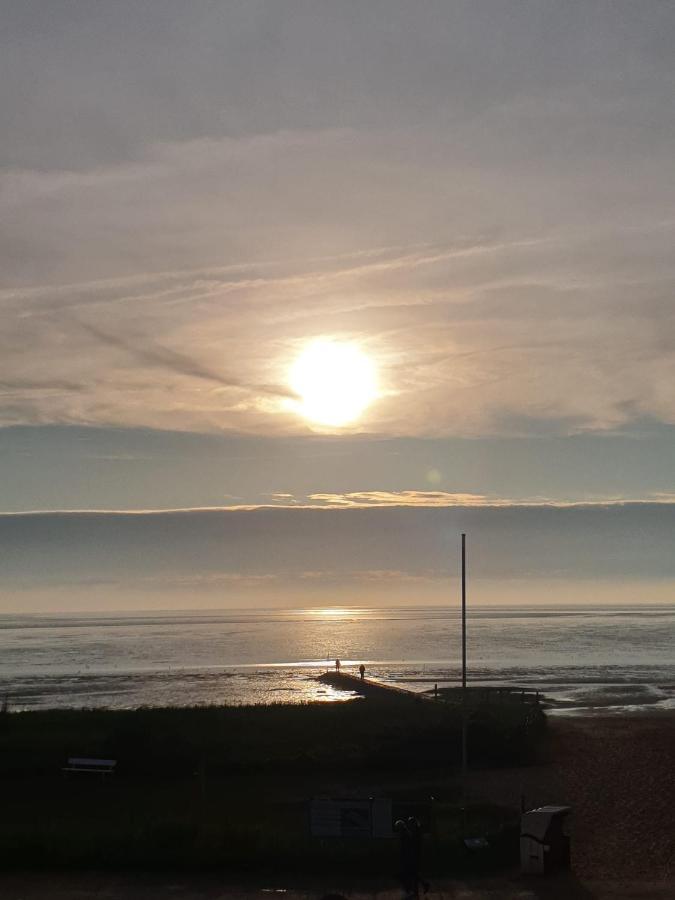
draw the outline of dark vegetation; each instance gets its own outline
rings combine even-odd
[[[157,709],[18,712],[0,715],[0,775],[1,781],[0,866],[221,866],[236,872],[325,871],[328,865],[359,876],[397,871],[394,841],[316,840],[308,835],[308,800],[313,796],[356,797],[391,796],[402,813],[417,810],[430,821],[428,868],[495,865],[514,851],[515,832],[509,826],[516,811],[485,807],[462,812],[457,774],[461,728],[460,709],[452,703],[358,701],[332,704]],[[534,760],[546,723],[537,706],[511,701],[495,704],[470,704],[470,745],[472,766],[524,765]],[[68,756],[117,758],[119,770],[110,778],[86,775],[64,777],[60,771]],[[473,858],[463,849],[460,836],[493,831],[492,851]]]

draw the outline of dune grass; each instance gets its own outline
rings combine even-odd
[[[357,701],[327,704],[122,710],[60,710],[9,713],[0,737],[0,768],[3,814],[0,823],[0,866],[219,866],[234,872],[321,871],[330,865],[358,875],[376,874],[395,865],[396,850],[391,841],[317,841],[308,834],[308,799],[313,796],[391,796],[403,811],[420,803],[434,810],[434,837],[429,839],[429,867],[472,865],[458,841],[466,820],[459,809],[457,777],[460,741],[459,710],[450,704],[428,702],[394,705]],[[470,742],[473,765],[525,764],[534,758],[546,722],[537,709],[515,702],[471,709]],[[487,808],[473,811],[473,831],[491,830],[500,835],[488,864],[496,864],[506,851],[513,852],[513,833],[508,827],[514,811]],[[105,780],[91,776],[63,777],[60,769],[71,755],[110,757],[118,760],[118,773]]]
[[[384,769],[438,765],[453,766],[459,763],[461,720],[460,705],[427,702],[390,705],[366,700],[331,704],[224,706],[122,710],[54,710],[11,713],[0,737],[0,762],[3,774],[47,774],[58,770],[69,754],[118,758],[120,773],[180,775],[190,773],[203,764],[213,772],[303,772],[328,769]],[[545,719],[539,708],[513,700],[494,704],[475,702],[469,704],[472,762],[479,765],[502,765],[530,761],[545,727]]]

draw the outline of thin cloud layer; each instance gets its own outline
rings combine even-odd
[[[481,495],[452,493],[441,491],[421,491],[407,490],[398,492],[380,491],[351,492],[346,494],[324,493],[310,494],[307,499],[311,502],[333,506],[350,508],[376,506],[418,506],[425,507],[448,506],[477,506],[492,505],[488,499]]]
[[[0,414],[2,424],[71,423],[297,435],[308,427],[290,415],[285,402],[289,366],[305,342],[323,334],[358,341],[377,363],[384,394],[353,430],[392,435],[467,435],[608,430],[647,418],[675,422],[675,357],[668,335],[673,329],[673,309],[662,301],[665,271],[658,277],[637,271],[623,283],[614,272],[595,272],[583,286],[567,283],[563,273],[544,273],[547,259],[554,268],[576,241],[492,243],[434,253],[379,251],[376,263],[358,258],[295,274],[282,272],[289,264],[265,267],[264,276],[233,277],[210,271],[108,283],[54,290],[4,291],[0,298],[5,322]],[[486,282],[486,269],[512,268],[518,261],[519,275],[495,274]]]
[[[497,508],[520,507],[552,507],[556,508],[623,505],[627,502],[625,498],[599,498],[583,500],[566,500],[536,497],[518,499],[502,499],[478,494],[435,491],[403,490],[405,491],[367,491],[343,493],[320,493],[307,495],[306,503],[287,494],[275,495],[277,505],[294,507],[300,505],[311,506],[315,505],[338,508],[401,507],[420,507],[424,508],[447,507],[469,508],[478,507]],[[673,498],[668,495],[656,495],[648,501],[654,503],[671,503]]]
[[[345,602],[349,604],[447,602],[457,589],[459,533],[468,532],[472,598],[485,602],[632,602],[671,602],[675,567],[672,551],[675,504],[636,503],[619,505],[414,507],[276,508],[124,512],[77,512],[0,515],[0,538],[6,554],[0,591],[1,609],[154,607],[235,606],[252,602],[264,605]]]
[[[9,4],[0,45],[0,215],[5,225],[0,244],[0,425],[55,423],[297,436],[310,430],[288,410],[288,367],[305,342],[322,335],[357,341],[379,366],[382,395],[351,433],[421,436],[551,434],[612,431],[645,420],[675,423],[675,367],[673,122],[675,11],[670,4],[540,2],[536,10],[480,0],[464,3],[386,1],[361,6],[282,0],[278,3],[154,4],[28,3]]]

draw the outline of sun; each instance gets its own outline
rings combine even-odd
[[[292,402],[293,409],[309,421],[323,426],[340,427],[355,422],[378,395],[376,370],[373,362],[356,344],[329,339],[317,339],[307,345],[295,361],[290,371],[289,384],[298,399]]]

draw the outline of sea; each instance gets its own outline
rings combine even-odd
[[[78,708],[270,703],[337,702],[351,697],[316,679],[339,659],[344,671],[356,671],[362,662],[369,677],[416,691],[458,685],[461,674],[461,618],[458,608],[410,606],[389,608],[330,608],[9,615],[0,616],[0,693],[11,709]],[[545,606],[471,607],[467,617],[467,672],[469,685],[535,688],[542,692],[555,715],[578,715],[661,712],[675,709],[675,606],[557,607]]]

